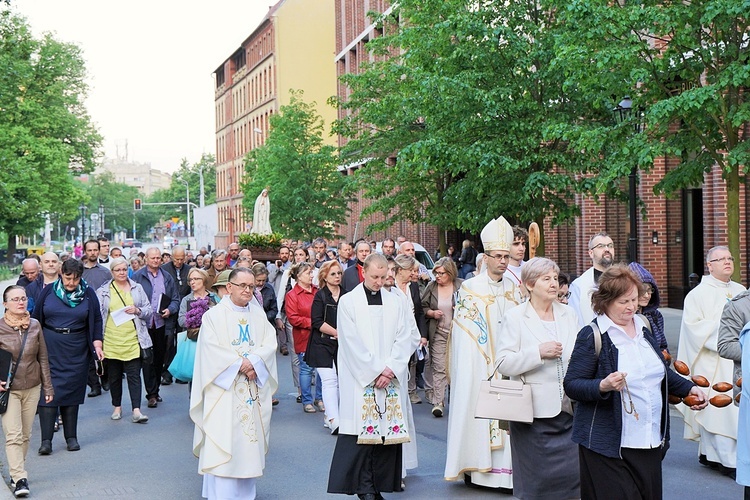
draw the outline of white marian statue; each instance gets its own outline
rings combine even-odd
[[[270,200],[268,196],[268,188],[265,188],[257,198],[254,206],[253,225],[250,233],[253,234],[267,235],[273,233],[270,224]]]

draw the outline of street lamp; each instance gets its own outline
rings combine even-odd
[[[638,165],[634,162],[629,175],[629,208],[630,230],[628,245],[628,256],[630,262],[638,262],[638,233],[637,226],[638,222],[637,199],[637,181]],[[629,96],[625,96],[621,102],[613,110],[615,118],[618,124],[626,123],[630,121],[633,109],[632,106],[633,102]],[[638,109],[638,115],[634,125],[634,132],[637,134],[641,132],[641,111]]]
[[[188,242],[187,244],[189,249],[190,242],[191,230],[190,196],[189,185],[188,181],[183,179],[179,179],[186,187],[186,200],[187,222],[187,236]]]
[[[86,239],[86,225],[85,223],[86,207],[84,203],[81,203],[80,207],[79,205],[79,210],[81,214],[81,235],[82,243],[85,243]]]

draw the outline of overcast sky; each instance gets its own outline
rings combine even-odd
[[[152,167],[169,172],[176,171],[183,157],[192,163],[198,161],[202,153],[215,153],[214,87],[213,72],[251,33],[276,0],[132,0],[121,2],[105,0],[12,0],[13,9],[28,18],[35,34],[54,32],[58,40],[75,43],[82,48],[89,75],[90,92],[86,102],[90,115],[104,138],[103,147],[106,157],[125,156],[126,141],[129,160],[150,163]]]

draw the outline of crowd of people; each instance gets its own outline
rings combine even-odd
[[[686,298],[679,346],[668,346],[656,280],[642,264],[617,264],[613,241],[605,232],[594,235],[587,244],[593,266],[573,281],[550,259],[535,256],[526,261],[528,233],[500,217],[489,222],[481,233],[481,254],[468,239],[458,252],[454,246],[428,270],[405,238],[340,243],[333,249],[323,237],[309,242],[284,242],[275,261],[260,262],[235,242],[226,249],[191,251],[178,245],[169,251],[131,249],[128,256],[104,239],[85,241],[81,258],[60,260],[54,253],[24,260],[20,282],[4,291],[5,317],[0,326],[0,348],[22,355],[3,422],[9,466],[17,497],[28,495],[29,486],[24,464],[34,413],[40,415],[41,455],[51,455],[54,433],[62,426],[67,450],[78,451],[77,416],[84,399],[110,391],[113,420],[122,420],[122,378],[127,380],[133,423],[149,422],[140,405],[157,408],[162,384],[189,383],[190,416],[195,424],[193,444],[206,498],[255,498],[257,478],[263,474],[280,371],[293,379],[302,413],[322,415],[324,425],[336,439],[326,491],[372,500],[406,488],[407,471],[417,467],[417,437],[411,405],[428,403],[434,419],[448,415],[445,478],[509,492],[521,499],[564,498],[662,498],[661,461],[669,446],[669,405],[676,397],[685,420],[685,438],[700,442],[698,462],[750,484],[750,467],[743,470],[741,456],[750,465],[750,447],[736,441],[748,428],[742,417],[742,402],[721,408],[707,405],[719,382],[729,381],[739,395],[745,326],[750,320],[750,294],[731,280],[734,260],[726,247],[713,247],[707,254],[708,275]],[[474,417],[482,380],[517,380],[531,387],[532,422],[492,420]],[[196,345],[192,380],[180,380],[168,372],[182,330]],[[711,377],[710,386],[673,369],[670,360],[682,361],[690,374]],[[277,368],[277,356],[289,358],[289,368]]]

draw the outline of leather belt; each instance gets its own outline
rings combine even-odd
[[[83,333],[87,330],[85,329],[79,329],[63,328],[59,328],[46,326],[46,328],[47,328],[57,333],[64,334],[78,334]]]

